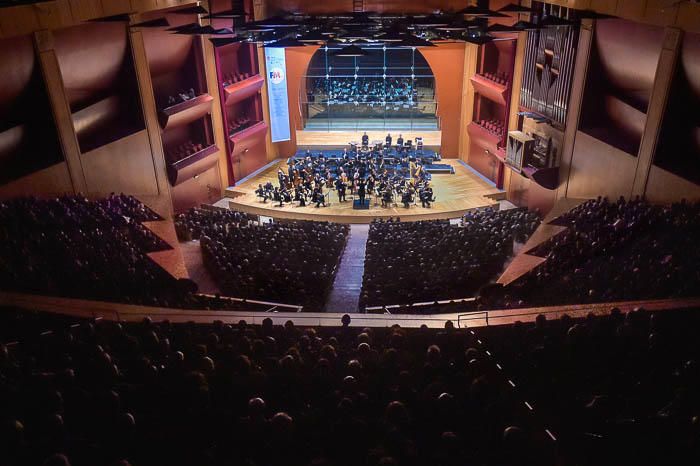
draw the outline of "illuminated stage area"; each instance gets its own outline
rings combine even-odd
[[[286,160],[281,160],[272,164],[262,172],[227,190],[225,199],[216,204],[235,210],[254,214],[279,218],[340,222],[345,223],[367,223],[376,218],[400,217],[404,221],[412,221],[432,219],[447,219],[459,217],[471,209],[484,207],[496,204],[501,192],[496,188],[456,160],[450,159],[439,162],[451,166],[454,170],[454,174],[433,174],[431,183],[436,201],[428,208],[422,208],[419,201],[406,209],[399,202],[399,206],[382,207],[379,199],[367,197],[370,201],[369,209],[359,210],[353,209],[352,197],[348,191],[347,202],[339,203],[336,190],[329,190],[330,205],[317,208],[312,205],[298,208],[297,203],[286,204],[281,208],[278,203],[269,200],[265,202],[254,193],[259,184],[270,182],[277,186],[277,172],[280,167],[286,170]]]

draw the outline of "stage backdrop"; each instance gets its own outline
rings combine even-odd
[[[464,67],[465,43],[438,43],[438,47],[425,47],[420,50],[432,70],[435,77],[437,112],[442,133],[441,151],[442,157],[453,158],[458,157],[459,149],[459,144],[462,91]],[[303,129],[303,118],[301,113],[300,96],[306,93],[304,77],[307,73],[309,63],[318,46],[307,46],[286,48],[287,82],[291,128],[290,142],[282,142],[278,146],[280,156],[288,156],[296,152],[296,130]]]
[[[285,52],[285,48],[265,48],[265,54],[268,91],[268,97],[270,120],[271,138],[272,142],[289,141],[291,137],[289,113]]]

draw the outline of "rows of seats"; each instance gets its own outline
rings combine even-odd
[[[697,310],[649,312],[639,308],[625,314],[616,309],[604,316],[590,314],[581,320],[566,317],[550,321],[542,314],[532,323],[480,329],[478,333],[485,349],[489,350],[516,385],[519,392],[562,440],[561,453],[579,465],[651,465],[694,464],[700,461],[700,370],[697,365],[700,352],[697,337],[700,314]]]
[[[325,329],[297,328],[291,322],[277,328],[268,320],[262,326],[213,324],[207,325],[158,323],[118,324],[104,321],[73,324],[74,320],[0,309],[3,341],[13,338],[16,343],[0,346],[1,419],[0,462],[10,465],[57,464],[100,466],[118,464],[150,465],[235,464],[261,465],[421,465],[516,465],[538,457],[547,466],[550,442],[496,369],[476,347],[471,335],[448,326],[444,331],[408,330],[399,328],[357,329],[346,326]]]
[[[321,222],[299,221],[261,224],[251,221],[247,215],[234,212],[194,209],[178,218],[178,231],[184,231],[184,224],[197,225],[190,229],[200,240],[204,263],[224,295],[304,306],[305,310],[322,310],[334,279],[336,269],[345,246],[349,229],[348,225]]]
[[[513,253],[514,241],[523,241],[532,233],[539,223],[538,214],[518,209],[499,211],[489,208],[468,213],[463,219],[461,225],[452,225],[447,221],[422,221],[418,222],[376,221],[371,224],[367,244],[361,305],[372,306],[402,304],[471,297],[484,285],[495,279]]]
[[[616,201],[600,198],[585,202],[559,218],[554,223],[567,227],[565,231],[534,249],[531,253],[547,259],[543,264],[503,289],[491,290],[482,297],[485,305],[493,307],[530,306],[573,303],[606,302],[642,299],[687,297],[696,296],[700,287],[700,244],[697,240],[700,235],[700,203],[680,203],[669,206],[653,205],[639,199],[627,201],[621,198]]]
[[[348,315],[341,326],[325,328],[299,328],[291,322],[275,327],[268,318],[260,327],[244,323],[176,324],[166,322],[119,323],[86,321],[1,308],[0,323],[0,463],[9,465],[52,464],[84,466],[127,464],[369,465],[598,466],[626,464],[647,465],[695,465],[700,457],[700,375],[696,331],[700,316],[696,310],[649,313],[640,308],[625,315],[614,309],[607,315],[548,320],[542,315],[533,323],[458,330],[448,321],[443,330],[351,327]]]
[[[256,306],[226,299],[197,295],[197,284],[189,280],[175,278],[150,259],[148,253],[171,249],[169,245],[144,226],[141,222],[159,220],[159,216],[133,197],[114,194],[104,199],[90,200],[81,196],[68,196],[52,199],[20,198],[0,203],[0,290],[154,306],[197,309],[258,310]]]

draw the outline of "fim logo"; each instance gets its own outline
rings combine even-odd
[[[270,81],[274,84],[279,84],[283,82],[285,78],[284,71],[280,68],[276,67],[269,71],[269,75]]]

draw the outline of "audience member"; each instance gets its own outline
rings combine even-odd
[[[514,241],[524,241],[534,230],[539,222],[536,214],[518,209],[499,211],[487,209],[469,213],[463,218],[462,225],[452,225],[447,221],[422,221],[416,222],[376,221],[371,224],[366,252],[361,306],[372,306],[402,304],[470,297],[482,286],[495,279],[513,253]]]

